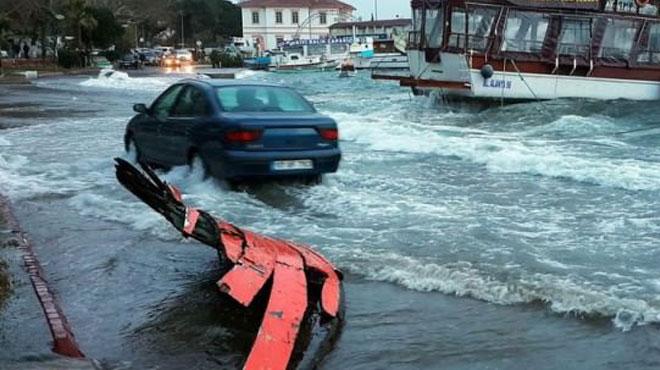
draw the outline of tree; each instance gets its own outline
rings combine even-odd
[[[99,24],[93,16],[85,0],[69,0],[65,6],[66,18],[68,21],[72,31],[77,34],[77,45],[79,49],[83,49],[83,34],[85,31],[90,32]]]
[[[91,30],[89,43],[96,47],[105,49],[113,45],[117,44],[124,34],[124,30],[120,23],[116,19],[112,11],[108,8],[103,7],[99,8],[93,7],[88,10],[90,14],[96,21],[96,26]]]

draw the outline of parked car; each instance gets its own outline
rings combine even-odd
[[[124,55],[118,60],[118,67],[121,69],[126,69],[130,68],[137,69],[142,67],[141,61],[140,60],[138,56],[134,54],[129,53]]]
[[[148,50],[144,50],[140,51],[140,58],[142,62],[144,65],[155,66],[159,66],[160,64],[160,58],[155,51],[147,49]]]
[[[183,64],[187,64],[192,63],[193,59],[193,53],[186,49],[178,49],[173,52],[173,53],[178,61]]]
[[[320,182],[322,174],[336,172],[341,155],[338,143],[338,129],[335,120],[318,113],[310,102],[290,88],[272,85],[231,81],[225,82],[214,80],[185,80],[171,86],[156,99],[150,107],[143,104],[135,104],[134,109],[138,114],[129,121],[125,133],[125,147],[127,151],[134,150],[139,161],[163,167],[199,164],[208,175],[232,181],[256,178],[276,178],[297,177],[312,182]]]
[[[171,68],[176,67],[180,67],[182,64],[180,60],[173,54],[168,54],[163,57],[160,62],[160,65],[164,67],[169,67]]]

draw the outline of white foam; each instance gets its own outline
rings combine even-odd
[[[160,91],[180,79],[173,77],[138,77],[134,78],[129,76],[126,72],[117,71],[109,69],[103,69],[96,78],[91,78],[87,80],[80,82],[80,86],[96,88],[109,89],[134,90],[138,91],[142,90],[155,91]]]
[[[605,158],[589,153],[581,152],[570,146],[564,146],[555,142],[535,139],[531,140],[511,135],[482,135],[459,128],[446,126],[436,126],[424,129],[390,117],[371,117],[351,117],[340,120],[343,138],[360,144],[367,145],[373,150],[431,154],[456,157],[486,166],[489,171],[504,173],[524,173],[561,178],[568,178],[582,182],[634,190],[660,190],[660,164],[633,158]]]
[[[618,295],[606,286],[601,287],[593,283],[579,281],[571,277],[537,273],[512,276],[512,280],[501,280],[506,274],[496,278],[481,270],[470,262],[461,262],[438,264],[386,251],[342,250],[333,247],[333,251],[348,270],[372,280],[395,283],[410,289],[425,292],[437,291],[446,294],[470,297],[497,304],[506,305],[537,302],[545,302],[552,311],[563,314],[592,315],[611,317],[615,325],[623,330],[629,330],[635,325],[660,322],[660,308],[655,300],[646,300],[639,298],[631,298]],[[516,273],[520,273],[519,268],[515,268]]]

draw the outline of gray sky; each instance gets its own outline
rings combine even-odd
[[[411,13],[410,6],[410,0],[376,0],[378,7],[378,19],[387,19],[394,18],[398,15],[403,18],[409,18]],[[352,5],[357,9],[356,16],[361,17],[365,20],[369,20],[374,10],[374,0],[341,0]]]

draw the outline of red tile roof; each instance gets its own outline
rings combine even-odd
[[[246,0],[239,3],[238,5],[243,8],[252,8],[271,7],[269,8],[286,7],[311,8],[341,9],[342,10],[356,10],[353,6],[338,0]]]

